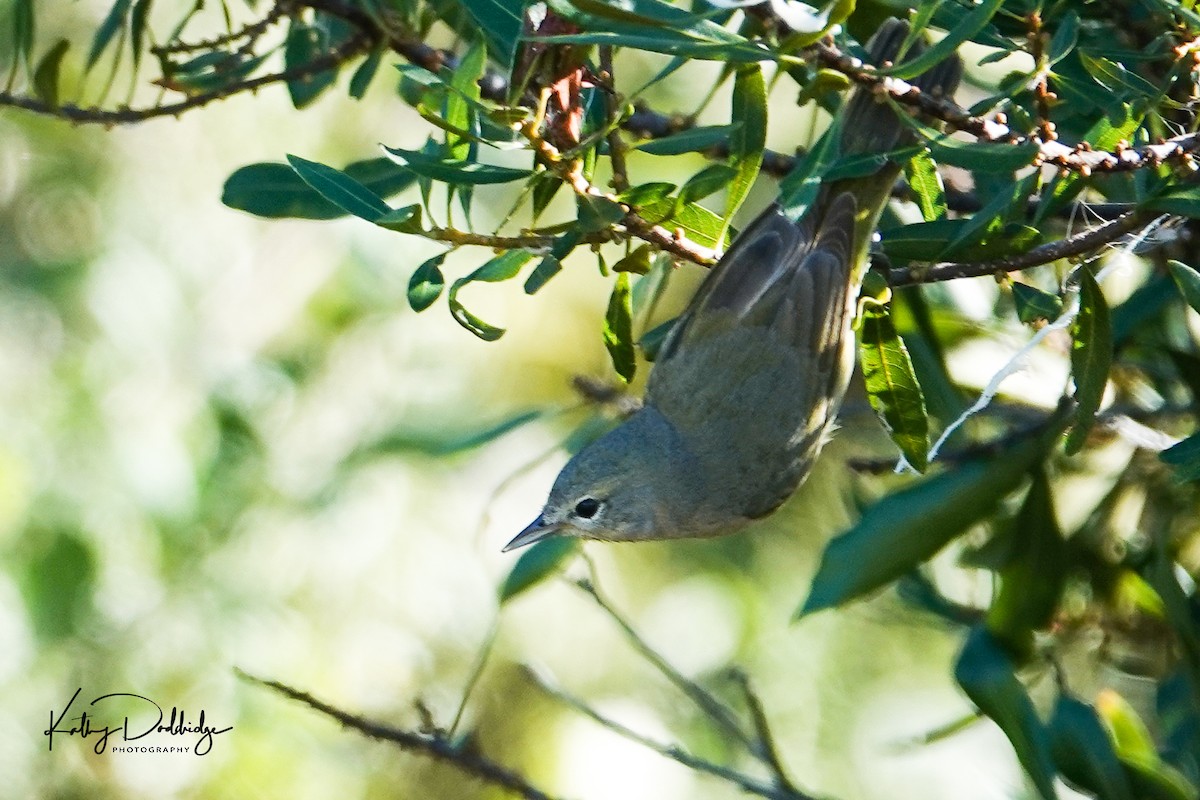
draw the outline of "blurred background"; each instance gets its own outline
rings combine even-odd
[[[599,414],[570,387],[574,375],[615,381],[599,332],[611,283],[588,258],[575,260],[534,299],[515,282],[465,290],[471,310],[509,332],[493,344],[467,334],[440,306],[417,316],[404,301],[408,278],[438,247],[357,221],[266,221],[221,205],[222,183],[239,166],[293,154],[334,165],[376,156],[378,143],[417,149],[430,130],[380,79],[361,102],[334,91],[300,115],[279,86],[167,120],[108,130],[68,125],[9,110],[0,115],[0,717],[1,794],[16,798],[491,798],[502,794],[445,766],[365,738],[236,674],[281,681],[350,712],[407,728],[450,726],[487,641],[495,642],[457,730],[556,796],[576,798],[726,798],[742,792],[623,739],[538,688],[525,665],[601,712],[658,741],[753,771],[753,766],[631,643],[575,580],[590,574],[583,560],[500,607],[497,593],[519,554],[499,550],[540,508],[572,432]],[[928,744],[920,739],[970,713],[949,675],[962,632],[903,606],[892,594],[792,623],[824,542],[852,519],[855,497],[895,481],[850,475],[845,460],[893,453],[857,388],[814,476],[783,511],[743,534],[716,541],[584,546],[597,586],[654,650],[684,674],[741,709],[730,666],[744,670],[761,700],[785,765],[801,787],[838,798],[983,798],[1021,795],[1023,780],[1002,734],[983,723]],[[232,730],[217,737],[209,755],[93,754],[94,739],[44,736],[50,711],[62,708],[78,687],[81,703],[108,692],[134,692]],[[824,124],[799,115],[788,92],[778,92],[768,146],[789,151]],[[1045,364],[1017,378],[1053,399],[1065,383],[1066,359],[1051,347]],[[966,383],[985,380],[1011,353],[970,351],[951,363]],[[475,195],[476,226],[487,231],[512,197],[484,186]],[[996,288],[987,280],[948,288],[990,321]],[[681,267],[656,318],[665,320],[682,306],[701,271]],[[461,277],[491,256],[480,250],[447,260],[447,278]],[[963,572],[961,598],[986,601],[988,585]],[[622,70],[632,84],[663,65],[648,56]],[[688,108],[696,102],[664,88],[654,97],[657,108]],[[766,178],[746,206],[752,215],[773,196]],[[538,418],[499,436],[482,435],[532,411]],[[714,124],[727,120],[727,93],[709,107]],[[683,179],[706,162],[671,159]]]

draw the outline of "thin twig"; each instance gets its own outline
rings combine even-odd
[[[621,138],[618,127],[614,127],[608,134],[607,139],[612,168],[611,186],[618,192],[622,192],[629,188],[630,184],[627,173],[625,154],[625,145]],[[609,120],[615,119],[620,113],[620,98],[616,92],[615,74],[613,66],[612,47],[607,45],[599,47],[601,78],[607,85],[606,103]]]
[[[759,755],[754,739],[745,732],[734,713],[723,703],[710,693],[683,675],[647,643],[599,591],[595,584],[594,566],[585,556],[585,560],[592,575],[592,581],[576,581],[575,585],[591,597],[596,603],[621,629],[637,652],[645,658],[662,674],[723,730],[733,736],[752,754]]]
[[[708,774],[735,785],[745,792],[773,800],[814,800],[808,795],[792,791],[785,787],[771,785],[733,769],[712,762],[689,753],[677,745],[664,744],[643,735],[604,715],[564,690],[552,684],[549,679],[526,665],[525,671],[531,680],[544,692],[611,731],[691,769]]]
[[[240,678],[273,690],[307,706],[372,739],[394,743],[407,752],[417,753],[454,766],[464,773],[517,794],[526,800],[557,800],[553,796],[532,785],[523,776],[472,750],[457,747],[444,736],[398,728],[374,722],[334,707],[308,694],[276,681],[259,678],[237,669]]]
[[[911,266],[892,269],[889,273],[889,283],[895,287],[1014,272],[1050,263],[1065,258],[1086,254],[1140,228],[1162,215],[1157,211],[1131,210],[1110,221],[1075,235],[1037,247],[1023,253],[980,262],[943,263],[932,266]]]
[[[752,719],[760,747],[760,757],[773,773],[777,785],[794,795],[804,794],[790,779],[783,764],[767,719],[764,706],[750,684],[749,677],[741,669],[733,669],[730,675],[741,690]]]

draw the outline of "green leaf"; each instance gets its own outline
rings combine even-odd
[[[718,237],[719,241],[725,239],[732,219],[748,195],[760,171],[766,144],[767,114],[767,94],[761,66],[757,64],[740,66],[736,71],[731,110],[731,119],[739,121],[741,125],[730,139],[730,164],[736,171],[729,182],[724,213],[725,224]]]
[[[616,371],[627,383],[632,381],[636,370],[636,357],[632,329],[632,308],[629,272],[619,272],[608,305],[603,332],[604,342]]]
[[[86,63],[85,72],[90,71],[94,66],[117,33],[127,24],[130,10],[132,5],[132,0],[116,0],[94,35]]]
[[[328,47],[325,31],[319,26],[306,24],[298,18],[293,18],[288,33],[284,50],[285,67],[289,70],[303,69],[307,65],[326,54]],[[332,69],[326,69],[317,73],[287,81],[288,90],[293,106],[297,109],[301,109],[311,104],[318,96],[332,85],[336,78],[336,72]]]
[[[1200,434],[1195,434],[1190,437],[1161,452],[1159,457],[1164,462],[1174,467],[1177,479],[1181,481],[1191,481],[1200,480]]]
[[[801,616],[845,603],[881,587],[933,556],[947,543],[990,515],[999,502],[1019,486],[1032,465],[1042,460],[1065,426],[1064,414],[1055,415],[1041,434],[1025,437],[991,457],[964,462],[953,469],[926,478],[885,497],[868,507],[855,525],[831,541],[824,551],[810,594],[800,612]]]
[[[327,200],[348,213],[371,222],[388,213],[392,210],[389,205],[368,188],[345,173],[332,167],[288,154],[288,162],[305,183]]]
[[[417,312],[423,311],[429,307],[438,299],[445,285],[445,280],[440,268],[449,252],[444,252],[429,259],[419,266],[410,279],[407,292],[407,297],[411,308]]]
[[[677,188],[676,184],[664,182],[652,182],[632,187],[624,191],[618,196],[620,200],[636,208],[649,203],[663,200],[672,194]]]
[[[706,247],[717,247],[725,221],[716,214],[700,205],[692,204],[677,208],[673,198],[665,198],[639,206],[640,215],[652,224],[661,224],[665,227],[681,229],[686,237],[696,243]],[[727,247],[729,243],[728,234],[720,246]]]
[[[533,253],[523,250],[512,250],[495,257],[464,278],[456,280],[452,285],[448,295],[448,300],[452,316],[466,329],[485,341],[495,341],[505,333],[504,329],[490,325],[467,310],[458,299],[457,295],[464,286],[472,282],[498,282],[512,279],[518,274],[521,267],[533,257]]]
[[[1095,710],[1090,706],[1066,695],[1059,695],[1049,725],[1051,751],[1058,769],[1064,777],[1076,786],[1093,793],[1101,800],[1134,800],[1129,780],[1105,728]]]
[[[144,49],[145,35],[147,28],[147,24],[153,0],[136,0],[131,12],[130,25],[130,43],[135,70],[140,64]]]
[[[384,147],[385,151],[398,163],[406,166],[419,176],[451,184],[464,185],[475,185],[505,183],[528,178],[533,174],[531,170],[519,169],[489,165],[476,162],[448,160],[418,151],[411,151],[398,148]]]
[[[1019,760],[1044,800],[1058,800],[1053,784],[1056,772],[1048,733],[1038,716],[1024,687],[1016,675],[1015,666],[1006,651],[983,626],[976,626],[969,635],[955,667],[955,679],[974,704],[1000,727],[1012,745]]]
[[[1192,184],[1176,184],[1167,186],[1163,192],[1149,199],[1143,206],[1148,209],[1191,218],[1200,218],[1200,186]]]
[[[479,80],[483,75],[486,64],[486,48],[480,40],[469,48],[451,77],[450,86],[453,91],[447,93],[444,102],[444,120],[449,127],[465,132],[466,136],[447,132],[445,157],[450,160],[468,161],[471,154],[471,136],[477,132],[478,126],[475,110],[481,95]]]
[[[1070,10],[1061,19],[1048,47],[1048,66],[1054,66],[1074,49],[1077,43],[1080,24],[1080,18],[1076,10]],[[1084,142],[1093,140],[1085,138]]]
[[[825,174],[838,158],[838,143],[840,136],[841,116],[836,116],[830,126],[818,141],[781,181],[779,189],[779,201],[783,210],[790,218],[798,219],[815,200],[820,189]]]
[[[738,44],[745,43],[745,39],[707,18],[707,15],[695,14],[660,0],[623,0],[611,3],[604,0],[551,0],[548,4],[557,12],[567,17],[578,16],[577,10],[592,17],[583,21],[605,20],[610,24],[598,26],[600,30],[620,30],[639,31],[651,36],[660,33],[683,36],[698,42]]]
[[[562,271],[562,266],[560,260],[552,254],[548,254],[540,261],[538,265],[525,281],[524,290],[526,294],[532,295],[539,291],[548,281]]]
[[[990,173],[1009,173],[1028,166],[1039,151],[1037,142],[1029,142],[1018,145],[995,142],[966,143],[944,136],[940,136],[927,142],[931,152],[939,163],[955,166],[975,172]]]
[[[512,69],[517,47],[523,30],[526,0],[463,0],[463,7],[484,33],[491,51],[505,73]]]
[[[502,605],[526,590],[538,584],[557,573],[563,564],[578,551],[579,540],[575,537],[555,536],[535,543],[524,552],[510,571],[501,587],[499,594],[499,601]]]
[[[34,73],[33,84],[36,95],[49,106],[58,107],[58,93],[62,60],[69,48],[70,42],[66,39],[60,39],[39,61]]]
[[[349,88],[349,95],[355,99],[362,99],[376,74],[386,51],[384,47],[376,47],[356,70],[351,80]]]
[[[383,436],[356,449],[346,460],[352,466],[390,455],[415,453],[440,458],[471,450],[489,443],[522,426],[543,417],[545,412],[535,410],[523,412],[481,429],[441,429],[427,425],[418,428],[404,427],[391,431]]]
[[[651,362],[655,361],[658,353],[678,318],[672,318],[656,326],[642,335],[638,343],[641,348],[646,359]]]
[[[1074,398],[1078,406],[1075,416],[1075,424],[1066,442],[1065,451],[1069,456],[1079,452],[1085,441],[1103,397],[1113,356],[1113,336],[1108,305],[1094,277],[1088,269],[1082,267],[1079,271],[1080,281],[1080,309],[1072,328],[1072,349],[1071,353],[1072,375],[1075,386]]]
[[[394,209],[374,220],[375,224],[386,229],[404,233],[420,233],[422,229],[421,224],[421,207],[418,203],[398,209]]]
[[[596,232],[604,230],[625,218],[625,212],[621,205],[607,198],[593,195],[577,195],[577,217],[579,228],[582,232]]]
[[[906,178],[915,195],[924,220],[930,222],[945,217],[947,210],[947,204],[942,180],[937,168],[937,164],[927,150],[921,149],[907,163],[905,168]]]
[[[861,366],[870,403],[883,422],[893,441],[900,449],[908,463],[922,473],[926,468],[929,445],[927,414],[923,395],[906,348],[899,336],[886,307],[867,303],[862,314],[860,336],[860,352]]]
[[[1029,324],[1041,320],[1055,320],[1062,312],[1063,303],[1059,296],[1046,292],[1024,283],[1015,281],[1012,284],[1013,295],[1019,320],[1023,323]]]
[[[733,167],[722,163],[718,163],[709,165],[694,175],[682,186],[675,202],[681,206],[698,201],[728,186],[738,173]]]
[[[974,6],[947,35],[923,52],[916,58],[893,67],[879,70],[882,74],[907,80],[916,77],[955,52],[961,44],[971,39],[985,28],[1003,4],[1003,0],[983,0],[979,4]]]
[[[1154,98],[1159,92],[1158,88],[1122,65],[1102,57],[1095,57],[1080,49],[1078,55],[1084,67],[1094,80],[1107,89],[1122,96],[1131,96],[1135,98]]]
[[[63,639],[80,629],[90,606],[96,582],[96,560],[92,549],[76,531],[35,530],[36,538],[32,540],[40,544],[38,555],[19,574],[21,591],[33,629],[40,638],[51,641]]]
[[[1200,272],[1185,264],[1176,260],[1168,260],[1168,267],[1171,275],[1182,297],[1193,310],[1200,314]]]
[[[221,201],[227,206],[269,218],[333,219],[348,214],[345,210],[326,200],[303,180],[292,167],[285,164],[269,163],[257,163],[238,168],[226,181]],[[348,164],[342,172],[379,197],[389,197],[411,186],[416,180],[415,173],[387,158],[378,158]]]
[[[689,152],[702,152],[729,142],[736,131],[740,130],[742,122],[736,122],[726,125],[702,126],[692,128],[667,136],[637,143],[631,149],[652,155],[673,156]]]
[[[649,273],[652,267],[652,252],[649,244],[643,244],[633,250],[611,267],[614,272],[628,272],[641,275]]]
[[[36,21],[35,10],[33,0],[15,0],[12,10],[13,28],[13,43],[18,57],[24,61],[27,69],[32,59],[32,53],[35,39]]]
[[[997,639],[1007,645],[1009,652],[1026,659],[1032,655],[1034,633],[1044,629],[1050,622],[1058,604],[1069,568],[1067,548],[1054,514],[1050,485],[1043,468],[1039,465],[1032,473],[1033,480],[1024,502],[1012,526],[1012,538],[1007,563],[999,570],[1000,586],[987,613],[986,626]]]

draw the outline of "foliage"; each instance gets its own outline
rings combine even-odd
[[[152,33],[150,0],[116,0],[86,45],[40,39],[42,5],[10,2],[8,81],[0,103],[76,122],[132,123],[194,109],[231,95],[282,82],[299,110],[342,85],[357,99],[384,81],[430,125],[419,146],[389,145],[341,169],[293,155],[241,168],[226,181],[224,202],[260,216],[323,219],[349,215],[391,231],[399,242],[416,236],[448,247],[413,271],[406,299],[416,313],[445,301],[454,320],[476,337],[494,343],[506,332],[467,308],[472,296],[523,275],[531,296],[590,252],[601,275],[616,274],[598,336],[622,381],[631,381],[661,319],[652,318],[670,261],[710,264],[731,238],[734,218],[763,171],[798,198],[825,179],[862,175],[879,161],[842,161],[816,147],[798,159],[766,149],[771,112],[798,92],[801,102],[834,111],[851,85],[867,85],[899,109],[922,143],[886,156],[905,162],[907,179],[883,220],[873,288],[861,309],[861,357],[868,396],[909,464],[934,475],[873,490],[855,523],[828,546],[801,614],[846,605],[897,580],[918,579],[931,588],[919,605],[938,614],[956,605],[941,595],[928,565],[936,553],[955,545],[996,580],[988,606],[952,615],[966,642],[954,675],[968,697],[1006,733],[1038,793],[1049,798],[1056,774],[1097,797],[1194,797],[1200,786],[1200,642],[1196,549],[1200,541],[1200,323],[1200,193],[1195,176],[1200,14],[1184,0],[920,2],[912,15],[915,35],[944,32],[924,56],[901,67],[861,64],[862,43],[895,6],[881,1],[831,4],[816,30],[798,28],[788,3],[732,8],[651,0],[558,0],[527,6],[515,0],[305,2],[283,0],[215,37],[190,39],[196,8]],[[1163,736],[1154,742],[1136,711],[1106,687],[1087,687],[1059,665],[1059,651],[1084,630],[1136,641],[1147,635],[1166,655],[1155,673]],[[1057,343],[1070,382],[1057,409],[999,395],[1001,381],[1041,343]],[[951,355],[1002,331],[1027,342],[980,394],[955,378]],[[952,51],[970,54],[971,106],[911,92],[903,81]],[[575,547],[546,541],[520,559],[500,591],[502,602],[525,593],[575,555]],[[655,89],[702,75],[695,61],[720,64],[695,107],[675,116],[651,108]],[[70,533],[59,533],[49,554],[69,566],[71,590],[56,602],[72,604],[93,578],[89,554]],[[164,98],[143,106],[108,99],[123,74],[137,87],[152,60]],[[942,282],[993,279],[999,287],[982,322]],[[1039,716],[1025,681],[1050,665],[1059,670],[1054,715]],[[478,434],[424,448],[436,454],[477,446],[541,415],[531,411]],[[1090,508],[1073,508],[1066,527],[1060,510],[1075,503],[1066,479],[1080,473],[1107,484]],[[492,231],[476,230],[484,187],[512,189]],[[648,53],[664,66],[642,86],[624,86],[618,71]],[[442,270],[448,251],[479,252],[476,269],[449,281]],[[26,597],[53,595],[54,574],[38,561]],[[354,453],[364,459],[413,444],[404,437],[385,438]],[[698,124],[727,83],[731,108],[712,124]],[[83,78],[107,71],[101,95],[85,104]],[[441,51],[423,43],[449,32],[462,46]],[[391,200],[415,185],[421,202],[395,206]],[[1119,474],[1100,474],[1100,458],[1123,460]],[[1130,505],[1146,509],[1130,523]],[[58,636],[51,618],[38,625]]]

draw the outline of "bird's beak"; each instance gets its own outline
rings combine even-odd
[[[515,537],[503,548],[501,552],[506,552],[535,543],[556,533],[562,528],[558,523],[547,523],[540,514],[539,516]]]

